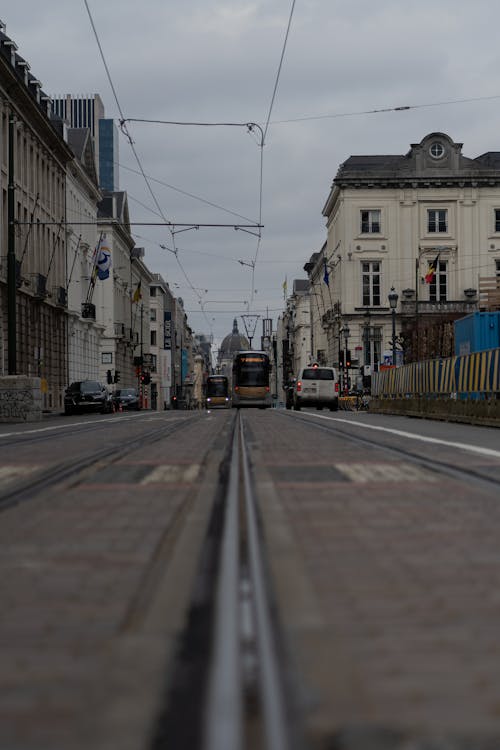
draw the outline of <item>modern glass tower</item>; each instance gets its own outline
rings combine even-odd
[[[104,117],[105,113],[103,102],[98,94],[87,96],[74,96],[70,94],[52,97],[52,107],[55,114],[68,124],[69,128],[89,128],[93,139],[97,172],[99,177],[100,187],[105,190],[114,191],[119,191],[118,170],[118,130],[114,121]]]
[[[105,190],[112,191],[119,191],[119,177],[118,160],[119,156],[118,135],[118,129],[113,119],[104,118],[99,120],[99,177],[100,187]]]

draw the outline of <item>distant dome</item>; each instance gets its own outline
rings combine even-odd
[[[222,341],[219,352],[219,359],[231,359],[235,353],[241,350],[249,350],[249,343],[245,336],[239,333],[237,321],[235,317],[233,324],[233,328],[232,333],[227,335]]]

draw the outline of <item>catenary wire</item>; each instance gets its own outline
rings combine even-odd
[[[262,224],[263,190],[264,158],[264,149],[265,141],[276,96],[289,34],[295,6],[295,0],[292,0],[291,8],[286,31],[279,62],[267,117],[263,132],[260,153],[260,178],[259,201],[259,224]],[[261,246],[262,237],[260,231],[259,233],[252,268],[250,302],[253,303],[255,283],[255,267],[257,263]]]
[[[124,123],[125,119],[112,79],[104,54],[97,31],[87,0],[84,1],[101,57],[115,100],[121,118]],[[124,124],[122,130],[126,136],[147,187],[160,214],[164,219],[167,225],[173,224],[165,216],[153,190],[143,167],[141,161],[135,148],[134,143]],[[201,301],[194,287],[178,257],[178,253],[175,251],[175,258],[184,276],[190,287],[198,298],[201,305]],[[211,334],[213,335],[212,324],[201,308]],[[175,249],[175,235],[171,227],[170,230]]]
[[[453,100],[445,100],[437,102],[425,103],[410,105],[404,105],[357,111],[338,113],[305,116],[272,121],[272,125],[328,119],[332,119],[394,112],[407,111],[417,109],[446,106],[464,103],[468,103],[500,99],[500,94],[494,95],[478,97],[472,97]]]

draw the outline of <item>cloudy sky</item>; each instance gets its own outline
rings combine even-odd
[[[229,224],[228,228],[203,228],[172,234],[167,227],[133,227],[137,245],[146,247],[146,263],[153,272],[160,273],[184,302],[191,327],[198,333],[213,333],[215,344],[231,329],[234,316],[243,330],[242,314],[254,313],[276,319],[283,306],[283,282],[306,277],[303,266],[313,252],[319,251],[326,237],[322,208],[339,165],[352,154],[402,154],[431,131],[443,131],[462,144],[464,155],[471,157],[500,148],[500,52],[497,31],[500,26],[500,4],[489,0],[451,0],[408,2],[400,0],[296,0],[278,85],[263,150],[259,146],[258,130],[250,134],[245,127],[212,127],[128,123],[137,156],[150,184],[148,188],[126,136],[120,138],[120,188],[127,191],[132,222],[157,222],[166,219],[181,224]],[[87,0],[114,87],[116,99],[107,76],[84,0],[26,0],[8,4],[2,16],[6,29],[48,94],[101,95],[108,117],[159,120],[191,122],[267,124],[293,0]],[[233,229],[235,225],[257,223],[260,215],[264,226],[260,245],[255,234]],[[411,110],[368,114],[372,110],[411,105]]]

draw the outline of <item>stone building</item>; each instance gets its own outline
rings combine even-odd
[[[150,309],[149,313],[150,323],[151,385],[152,399],[151,397],[152,408],[160,409],[169,408],[171,401],[173,380],[172,369],[173,313],[175,306],[175,299],[169,286],[159,274],[153,274],[153,278],[150,284]]]
[[[91,301],[92,284],[100,281],[94,279],[97,241],[97,204],[103,198],[98,186],[92,139],[88,128],[67,129],[67,140],[75,156],[73,160],[68,166],[66,184],[66,207],[67,223],[66,227],[68,308],[68,383],[85,379],[99,380],[99,361],[102,335],[105,328],[100,321],[96,320],[95,309]]]
[[[47,410],[61,409],[64,389],[68,379],[67,334],[66,234],[65,225],[66,167],[73,161],[73,154],[60,135],[51,116],[51,99],[43,92],[41,82],[31,73],[29,63],[18,54],[15,42],[6,35],[4,25],[0,24],[0,187],[2,198],[2,209],[0,220],[0,374],[21,374],[41,377],[42,407]],[[11,259],[15,259],[15,290],[8,283],[9,249]],[[11,199],[14,231],[9,239],[9,176],[13,185]],[[7,316],[8,300],[15,298],[15,315]]]
[[[312,285],[311,291],[324,307],[321,316],[316,316],[314,337],[321,340],[321,327],[326,332],[328,364],[338,364],[340,351],[345,348],[343,333],[347,333],[353,369],[373,370],[392,361],[392,345],[403,352],[405,361],[445,355],[453,351],[452,326],[454,320],[487,304],[487,295],[483,291],[485,280],[500,276],[500,152],[489,152],[471,159],[462,154],[462,145],[443,133],[435,132],[426,136],[402,155],[351,156],[339,167],[323,210],[327,225],[327,242],[323,252],[312,256],[307,268]],[[391,289],[397,294],[395,314],[388,303]]]
[[[99,243],[110,254],[109,276],[96,282],[92,298],[96,319],[104,328],[100,344],[99,378],[102,382],[106,382],[109,369],[114,383],[120,383],[119,387],[131,387],[138,384],[134,359],[149,352],[150,332],[150,315],[149,286],[153,277],[141,260],[144,254],[143,248],[136,248],[131,235],[127,196],[125,192],[104,192],[104,196],[99,205],[98,214]]]
[[[249,350],[249,343],[246,337],[240,333],[238,328],[237,319],[234,318],[232,332],[224,337],[220,346],[217,358],[217,372],[222,375],[225,375],[231,378],[234,356],[239,350]]]

